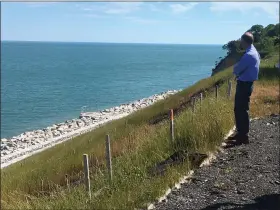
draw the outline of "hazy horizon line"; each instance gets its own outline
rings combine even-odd
[[[159,44],[166,45],[225,45],[223,44],[209,44],[205,43],[201,44],[197,43],[163,43],[158,43],[140,42],[103,42],[79,41],[46,41],[28,40],[1,40],[1,42],[33,42],[50,43],[90,43],[95,44],[93,43],[99,44],[97,43],[104,44],[153,44],[157,45],[155,44],[161,45]]]

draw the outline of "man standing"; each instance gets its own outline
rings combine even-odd
[[[241,47],[246,50],[245,54],[242,57],[238,63],[234,65],[233,69],[233,73],[236,75],[237,81],[235,99],[235,104],[234,108],[236,128],[236,133],[228,138],[230,140],[236,140],[235,144],[248,144],[249,142],[248,136],[249,130],[249,111],[250,97],[252,93],[253,89],[253,82],[258,79],[259,68],[260,62],[260,56],[253,44],[254,39],[252,33],[247,32],[241,36]]]

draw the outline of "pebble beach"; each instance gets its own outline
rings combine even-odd
[[[96,112],[86,112],[80,114],[79,118],[75,119],[67,120],[64,122],[52,125],[46,128],[38,130],[28,131],[21,134],[13,137],[9,139],[1,138],[1,168],[5,167],[23,159],[58,144],[73,138],[84,133],[91,131],[100,126],[110,121],[122,118],[134,112],[149,106],[157,102],[166,98],[171,95],[175,94],[180,91],[174,90],[170,90],[160,94],[156,94],[147,98],[145,98],[136,101],[100,111]]]

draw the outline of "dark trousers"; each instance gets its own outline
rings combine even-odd
[[[253,82],[247,82],[237,81],[236,91],[235,98],[235,107],[234,105],[235,120],[237,132],[241,135],[247,135],[249,132],[249,113],[250,97],[252,93],[253,89]]]

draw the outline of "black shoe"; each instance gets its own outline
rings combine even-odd
[[[249,144],[249,139],[248,135],[241,135],[243,136],[238,136],[237,140],[236,138],[236,143],[240,145],[241,144]]]
[[[239,135],[238,132],[233,133],[231,136],[230,136],[226,139],[228,140],[236,140],[237,139]]]
[[[237,135],[233,141],[233,139],[228,141],[227,140],[227,144],[236,145],[249,144],[249,139],[248,135]]]

